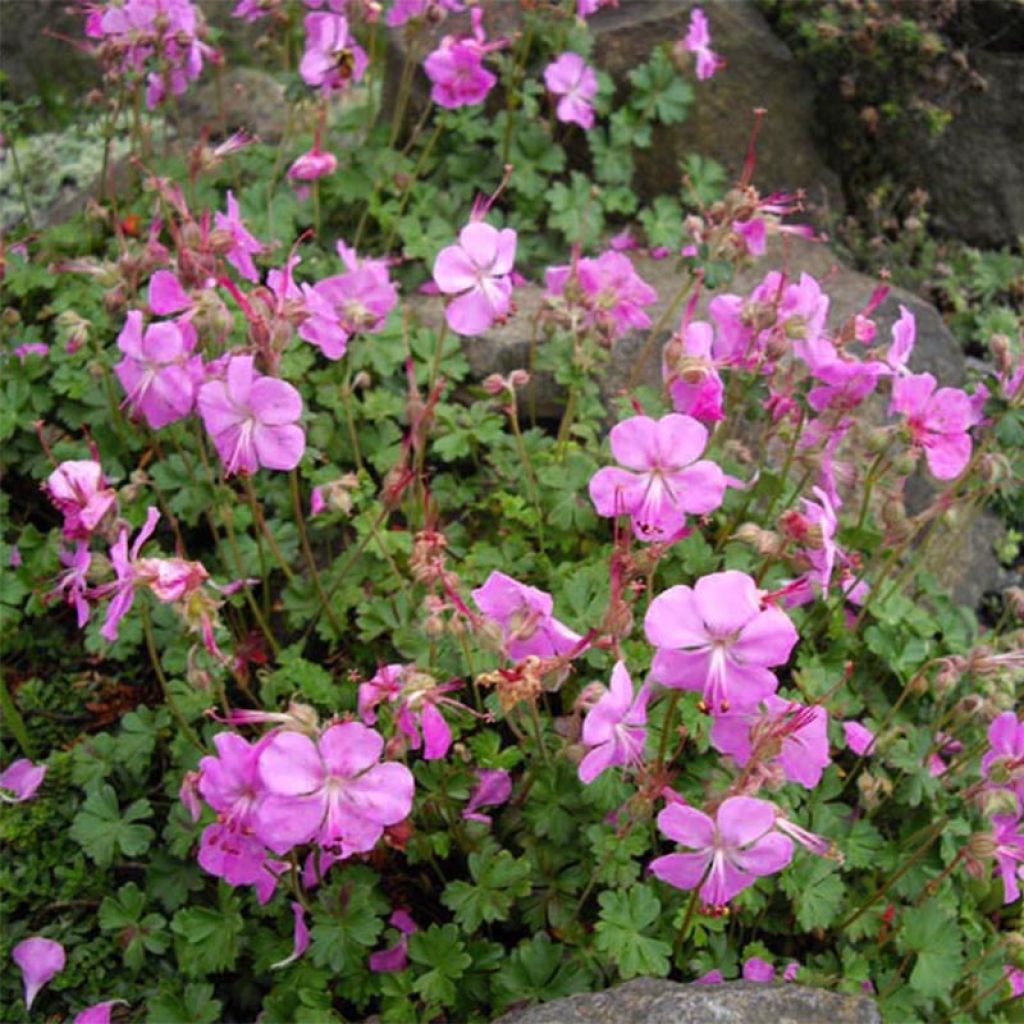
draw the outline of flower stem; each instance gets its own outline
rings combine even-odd
[[[156,645],[148,610],[146,606],[142,603],[141,614],[144,634],[148,653],[154,670],[162,690],[165,701],[172,716],[176,721],[187,739],[201,752],[205,752],[205,748],[196,733],[188,722],[174,698],[167,679],[162,667]]]
[[[293,469],[289,474],[296,524],[299,532],[300,542],[309,572],[323,609],[336,635],[341,638],[343,630],[331,606],[328,596],[323,587],[309,541],[302,509],[302,503],[297,472]]]

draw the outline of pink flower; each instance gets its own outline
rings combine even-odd
[[[413,19],[422,18],[434,25],[444,18],[448,12],[456,12],[464,10],[461,0],[395,0],[386,17],[386,24],[390,27],[398,27]]]
[[[981,770],[988,786],[1008,789],[1016,793],[1023,808],[1024,806],[1024,721],[1019,721],[1014,711],[1007,711],[996,717],[989,726],[988,734],[989,748],[983,756],[981,762]]]
[[[84,1009],[75,1016],[73,1024],[111,1024],[111,1014],[114,1007],[118,1005],[127,1005],[126,1000],[114,999],[95,1004]]]
[[[1009,982],[1011,998],[1019,998],[1024,996],[1024,969],[1018,968],[1011,964],[1007,964],[1003,966],[1008,984]]]
[[[407,952],[408,936],[419,930],[408,912],[400,909],[394,911],[389,919],[389,924],[400,932],[400,936],[396,945],[388,949],[371,954],[368,963],[371,971],[378,973],[388,973],[404,970],[408,962]]]
[[[775,975],[775,967],[758,956],[752,956],[744,963],[742,973],[743,980],[761,983],[768,983],[774,981]]]
[[[288,170],[287,175],[290,179],[298,181],[312,181],[333,173],[337,167],[337,159],[333,153],[321,150],[318,142],[312,149],[301,155],[295,160]]]
[[[706,422],[716,422],[723,419],[723,383],[718,371],[726,363],[718,354],[719,347],[712,325],[704,321],[694,321],[686,325],[681,337],[677,334],[665,347],[663,373],[675,411]]]
[[[151,311],[159,315],[167,315],[183,311],[192,308],[193,300],[183,288],[175,274],[167,270],[158,270],[150,279],[148,290],[148,304]]]
[[[278,470],[291,470],[297,466],[305,450],[305,435],[298,422],[302,414],[302,400],[297,390],[283,380],[255,374],[252,355],[232,355],[227,362],[224,379],[210,380],[200,388],[197,401],[199,412],[229,475],[239,472],[253,474],[260,466]]]
[[[690,21],[687,34],[684,40],[684,48],[696,55],[696,72],[699,80],[707,80],[725,65],[725,61],[711,49],[711,39],[707,19],[701,8],[694,8],[691,12]]]
[[[291,904],[294,920],[293,951],[288,957],[271,965],[271,969],[280,969],[298,960],[310,945],[310,933],[305,921],[305,910],[301,903],[294,900]]]
[[[227,213],[215,212],[215,228],[230,234],[233,244],[226,257],[240,275],[250,281],[256,282],[260,279],[251,256],[261,254],[266,247],[246,229],[240,215],[239,205],[232,191],[227,190]]]
[[[365,73],[369,62],[366,54],[349,32],[347,19],[339,13],[318,13],[305,16],[306,44],[299,68],[301,77],[310,86],[319,86],[324,93],[345,88],[350,82],[359,81]]]
[[[471,12],[473,35],[461,37],[445,36],[438,47],[428,55],[423,64],[424,71],[432,84],[431,99],[441,107],[455,109],[481,103],[498,80],[496,76],[484,68],[483,61],[487,53],[505,45],[504,39],[488,44],[482,25],[483,11],[475,6]]]
[[[666,686],[702,692],[705,705],[713,713],[752,708],[776,691],[778,681],[768,667],[786,663],[799,635],[785,613],[773,606],[761,608],[760,593],[753,579],[745,573],[731,570],[704,576],[693,588],[675,585],[653,599],[645,617],[646,638],[658,649],[652,664],[652,675]]]
[[[916,318],[905,306],[899,305],[900,317],[892,326],[892,342],[885,356],[885,361],[895,374],[904,376],[909,374],[908,362],[913,351],[916,338]]]
[[[348,722],[325,729],[317,743],[297,732],[283,731],[274,735],[259,756],[259,775],[269,796],[260,809],[258,831],[264,842],[277,853],[285,853],[294,846],[313,840],[329,850],[338,846],[343,857],[373,849],[386,827],[402,821],[411,812],[414,787],[413,776],[405,765],[395,762],[379,763],[385,742],[378,733],[357,722]]]
[[[871,753],[875,740],[875,734],[869,729],[855,721],[847,721],[843,723],[843,728],[846,745],[858,756],[864,756]]]
[[[0,791],[0,801],[12,803],[17,803],[33,799],[47,774],[47,765],[43,764],[37,765],[27,759],[18,759],[0,774],[0,790],[10,791],[11,797]]]
[[[993,854],[1003,883],[1004,897],[1004,905],[1013,904],[1020,896],[1019,880],[1024,879],[1024,834],[1021,830],[1020,819],[1019,815],[993,815],[992,819],[993,829],[991,837],[995,847]]]
[[[954,479],[963,471],[971,457],[971,440],[967,430],[977,421],[969,396],[960,389],[948,388],[936,389],[936,380],[930,373],[922,373],[894,379],[889,411],[907,416],[906,424],[914,446],[923,448],[930,471],[939,480]]]
[[[771,803],[753,798],[739,796],[726,799],[719,807],[715,819],[689,806],[671,802],[658,815],[658,829],[690,852],[665,855],[651,862],[650,869],[660,879],[678,888],[689,890],[700,886],[700,897],[708,907],[723,907],[758,878],[776,873],[790,863],[793,853],[793,841],[775,831],[775,809]]]
[[[762,218],[757,217],[742,221],[734,221],[732,225],[733,231],[740,238],[747,253],[754,256],[762,255],[766,252],[767,230],[766,222]]]
[[[318,346],[327,358],[338,359],[344,355],[349,338],[356,333],[376,333],[384,328],[387,317],[398,301],[397,290],[389,278],[387,264],[384,260],[368,259],[360,260],[353,251],[339,241],[338,249],[347,267],[346,273],[325,278],[312,286],[304,285],[302,289],[308,315],[299,328],[300,337]]]
[[[610,250],[595,258],[581,258],[574,265],[549,268],[546,272],[546,290],[549,299],[561,299],[565,293],[567,283],[574,276],[582,296],[583,323],[588,327],[595,328],[606,334],[612,342],[632,329],[644,329],[650,327],[652,322],[642,308],[657,301],[657,292],[637,274],[630,259],[622,253]]]
[[[715,717],[710,734],[712,744],[719,752],[730,755],[740,766],[745,766],[756,749],[764,761],[778,761],[787,779],[812,790],[820,781],[824,769],[830,762],[827,730],[828,716],[824,707],[817,705],[807,707],[773,695],[764,698],[764,712],[735,711]]]
[[[478,821],[489,825],[492,821],[491,816],[480,812],[479,808],[486,806],[495,806],[505,803],[511,795],[512,785],[510,773],[503,769],[476,769],[477,785],[470,795],[469,801],[462,812],[463,819]]]
[[[99,463],[91,460],[68,460],[61,463],[48,477],[43,489],[51,501],[64,516],[63,532],[68,539],[87,540],[96,529],[105,515],[117,503],[115,492],[109,487]]]
[[[644,687],[634,696],[632,681],[623,661],[618,661],[613,668],[610,687],[589,711],[583,723],[582,743],[589,748],[578,769],[579,778],[588,785],[608,767],[615,765],[634,765],[643,761],[646,736],[648,689]]]
[[[465,336],[476,336],[488,330],[496,320],[503,320],[508,314],[511,306],[512,286],[510,275],[515,260],[517,237],[515,230],[507,228],[499,230],[481,221],[472,221],[461,230],[458,244],[442,249],[435,260],[433,271],[434,280],[442,294],[457,296],[446,306],[446,318],[451,329]]]
[[[13,349],[13,353],[22,363],[29,355],[43,357],[49,354],[49,348],[47,344],[36,342],[29,342],[18,346]]]
[[[473,599],[484,615],[498,623],[503,631],[505,652],[511,660],[518,661],[532,655],[544,658],[567,654],[575,648],[582,638],[552,616],[553,602],[551,595],[536,588],[523,584],[501,572],[493,571],[482,586],[471,592]]]
[[[65,966],[65,951],[60,943],[50,939],[34,936],[20,942],[12,949],[12,958],[21,970],[23,977],[26,1010],[30,1009],[38,992]]]
[[[562,54],[544,70],[544,80],[550,92],[559,97],[556,114],[559,121],[576,124],[588,131],[594,124],[594,112],[591,102],[597,93],[598,85],[596,74],[577,53],[567,52]]]
[[[153,507],[147,509],[147,517],[129,551],[128,544],[129,529],[123,525],[117,540],[110,550],[110,559],[116,575],[116,580],[99,588],[94,592],[97,598],[111,597],[104,623],[99,632],[111,644],[117,641],[120,621],[128,612],[133,604],[137,580],[135,568],[141,549],[151,536],[160,517],[159,511]]]
[[[118,338],[118,346],[125,357],[113,368],[126,393],[126,401],[133,415],[141,414],[152,429],[158,429],[190,414],[194,405],[195,387],[188,365],[196,339],[195,329],[186,321],[167,321],[150,324],[143,333],[141,311],[129,311],[126,323]]]
[[[722,971],[718,969],[712,969],[694,980],[693,984],[709,985],[714,984],[720,984],[724,981],[724,977]]]
[[[589,485],[589,492],[599,516],[630,515],[636,538],[649,541],[671,541],[680,535],[685,526],[687,514],[703,515],[721,506],[726,486],[725,475],[716,463],[699,458],[707,444],[708,435],[705,427],[692,417],[673,413],[656,420],[646,416],[635,416],[619,423],[609,432],[612,454],[622,467],[603,467],[593,476]]]

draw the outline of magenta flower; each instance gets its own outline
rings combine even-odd
[[[105,515],[117,503],[115,492],[109,487],[99,463],[91,460],[68,460],[61,463],[48,477],[42,489],[64,517],[63,532],[68,539],[87,540],[96,529]]]
[[[302,400],[297,390],[283,380],[255,374],[252,355],[232,355],[228,361],[223,379],[210,380],[200,388],[197,400],[198,410],[229,475],[239,472],[253,474],[260,466],[278,470],[291,470],[297,466],[305,450],[305,435],[298,422],[302,414]]]
[[[289,179],[296,181],[312,181],[333,173],[337,167],[337,159],[333,153],[321,150],[318,141],[312,149],[300,155],[289,168],[287,175]]]
[[[471,12],[473,35],[461,37],[445,36],[438,47],[424,61],[423,68],[432,85],[431,100],[447,110],[482,103],[497,81],[496,76],[484,68],[483,63],[486,54],[505,45],[504,39],[488,44],[482,25],[483,11],[475,6]]]
[[[149,507],[145,521],[129,551],[128,543],[129,529],[122,525],[118,538],[110,550],[110,560],[116,576],[115,581],[98,588],[93,595],[98,598],[111,597],[104,623],[100,630],[100,635],[113,644],[117,640],[119,623],[133,605],[137,580],[136,575],[136,563],[142,548],[152,535],[161,515],[155,507]]]
[[[716,422],[723,419],[723,383],[718,369],[726,363],[718,355],[715,333],[712,325],[704,321],[694,321],[686,325],[681,337],[677,334],[666,347],[663,365],[663,374],[675,411],[706,422]]]
[[[47,773],[47,765],[43,764],[36,765],[32,761],[23,758],[15,761],[0,774],[0,802],[17,803],[29,800],[35,796]],[[14,795],[9,796],[3,790]]]
[[[370,970],[377,973],[389,973],[404,970],[408,962],[407,950],[408,944],[408,936],[419,930],[409,912],[399,909],[393,912],[388,923],[399,932],[399,938],[397,944],[388,949],[371,954],[368,963]]]
[[[977,420],[968,395],[960,389],[950,388],[936,389],[936,380],[930,373],[908,375],[894,380],[889,412],[904,414],[913,445],[923,449],[931,473],[940,480],[954,479],[962,472],[970,459],[972,446],[968,430]]]
[[[886,353],[885,361],[894,373],[903,376],[909,374],[908,362],[913,351],[916,339],[916,318],[905,306],[899,305],[900,317],[892,326],[892,342]]]
[[[634,696],[632,680],[623,662],[618,660],[613,668],[610,687],[588,712],[583,724],[582,742],[589,749],[578,768],[579,778],[588,785],[607,768],[614,765],[636,765],[643,761],[646,732],[647,705],[649,694],[646,685]]]
[[[379,762],[385,743],[379,734],[358,722],[348,722],[325,729],[317,744],[301,733],[286,731],[275,734],[259,756],[259,774],[268,795],[260,810],[258,831],[265,844],[279,854],[311,840],[328,849],[339,845],[342,857],[371,850],[383,834],[384,827],[402,821],[411,812],[414,787],[413,776],[405,765],[395,762]]]
[[[1024,834],[1021,830],[1020,813],[1016,815],[993,815],[992,820],[993,829],[991,836],[994,847],[993,855],[1002,880],[1004,893],[1004,904],[1008,905],[1017,901],[1020,896],[1019,882],[1024,879]]]
[[[721,753],[729,755],[741,766],[746,766],[756,748],[765,761],[778,761],[786,778],[811,790],[819,783],[824,769],[830,762],[827,730],[828,716],[824,707],[817,705],[807,707],[772,694],[763,700],[764,711],[733,711],[715,717],[710,734],[712,745]]]
[[[711,37],[706,16],[700,8],[694,8],[691,12],[687,35],[684,40],[684,49],[696,55],[696,71],[698,80],[707,80],[725,65],[725,61],[711,49]]]
[[[754,708],[777,689],[778,682],[770,667],[785,663],[799,638],[795,628],[784,612],[774,606],[762,607],[760,593],[753,579],[745,573],[731,570],[704,576],[694,587],[674,586],[653,599],[644,620],[647,638],[657,649],[652,665],[652,675],[666,686],[703,692],[703,702],[711,713]]]
[[[492,821],[491,816],[480,812],[480,807],[501,805],[511,797],[512,785],[510,773],[503,769],[476,769],[477,783],[462,813],[463,819],[478,821],[489,825]]]
[[[743,964],[742,975],[743,980],[760,983],[768,983],[774,981],[775,975],[775,967],[758,956],[752,956]]]
[[[292,900],[291,906],[294,918],[293,945],[293,951],[289,956],[271,965],[271,969],[279,969],[289,965],[299,959],[308,948],[310,943],[310,933],[305,921],[305,910],[301,903]]]
[[[648,541],[672,541],[684,530],[687,514],[706,514],[721,506],[727,481],[720,467],[712,461],[699,458],[707,445],[707,428],[691,417],[673,413],[656,420],[646,416],[635,416],[619,423],[609,432],[612,454],[622,467],[603,467],[593,476],[589,485],[590,496],[600,516],[630,515],[636,538]]]
[[[700,897],[708,907],[721,908],[759,878],[776,873],[790,863],[793,853],[792,841],[774,830],[776,814],[772,803],[754,798],[738,796],[726,799],[719,807],[715,819],[691,807],[677,803],[667,805],[658,816],[659,830],[690,852],[665,855],[651,862],[650,869],[657,877],[677,888],[690,890],[700,886]]]
[[[160,315],[169,315],[190,309],[193,305],[193,301],[181,284],[175,274],[168,270],[158,270],[150,279],[148,289],[148,304],[151,312]]]
[[[981,761],[981,769],[988,786],[1008,789],[1016,793],[1022,807],[1024,807],[1024,722],[1018,720],[1015,712],[1007,711],[996,717],[989,726],[988,734],[989,746]]]
[[[347,268],[345,273],[326,278],[312,286],[303,285],[302,289],[308,315],[299,328],[300,337],[318,346],[327,358],[338,359],[344,355],[350,337],[358,333],[376,333],[384,328],[387,317],[398,301],[398,292],[389,277],[387,263],[383,260],[358,258],[354,251],[339,241],[338,250]]]
[[[345,88],[351,82],[358,82],[364,75],[369,62],[366,53],[357,43],[349,31],[347,19],[343,15],[334,13],[318,13],[305,16],[306,45],[299,67],[300,75],[308,85],[320,88],[325,93]]]
[[[872,752],[875,740],[875,734],[869,729],[856,721],[845,721],[843,725],[844,736],[847,747],[859,756],[864,756]]]
[[[709,985],[714,984],[719,984],[724,981],[724,977],[722,971],[718,969],[713,969],[694,979],[693,984]]]
[[[150,324],[143,333],[141,311],[129,311],[125,326],[118,337],[117,344],[125,357],[113,368],[126,393],[126,401],[133,415],[142,415],[153,430],[189,415],[194,405],[195,388],[188,364],[196,339],[195,329],[186,321],[167,321]]]
[[[510,277],[515,259],[517,238],[516,232],[508,228],[499,230],[481,221],[472,221],[461,230],[458,244],[442,249],[434,262],[433,277],[441,293],[456,297],[446,306],[446,318],[451,329],[465,336],[475,336],[483,333],[497,320],[503,320],[508,314],[511,306],[512,284]]]
[[[226,258],[241,276],[252,282],[258,282],[259,276],[252,257],[265,251],[265,246],[247,230],[241,218],[239,206],[232,191],[227,190],[227,213],[215,212],[215,226],[217,230],[225,232],[231,236],[232,246],[228,251]]]
[[[38,992],[65,966],[65,952],[61,943],[42,937],[34,936],[20,942],[12,949],[12,958],[22,971],[26,1009],[30,1009]]]
[[[552,616],[553,602],[551,595],[536,588],[523,584],[501,572],[494,570],[482,586],[471,592],[473,599],[484,615],[498,623],[503,633],[505,653],[514,662],[532,655],[544,658],[565,655],[574,649],[582,638]]]
[[[570,301],[580,303],[584,325],[600,331],[613,341],[634,329],[645,329],[651,326],[651,319],[642,309],[657,300],[657,292],[637,274],[630,259],[621,252],[609,250],[596,258],[580,258],[575,264],[548,268],[546,272],[546,294],[549,300],[565,301],[566,285],[574,279],[581,297]]]
[[[550,92],[559,97],[556,113],[558,120],[565,123],[575,123],[588,131],[594,124],[594,110],[591,102],[597,93],[598,87],[597,77],[594,71],[578,54],[567,52],[560,55],[557,60],[548,65],[544,73],[545,84]]]
[[[118,1005],[127,1005],[126,1000],[114,999],[95,1004],[84,1009],[75,1016],[72,1024],[111,1024],[111,1014],[114,1007]]]

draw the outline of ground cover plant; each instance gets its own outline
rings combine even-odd
[[[394,4],[239,1],[237,18],[262,22],[291,81],[293,127],[275,147],[239,135],[178,146],[173,104],[220,54],[188,0],[84,4],[85,32],[109,76],[104,132],[131,135],[139,187],[104,192],[76,222],[4,241],[3,741],[4,931],[3,1019],[198,1021],[485,1020],[515,1005],[601,988],[642,974],[712,984],[739,977],[873,993],[888,1020],[1020,1020],[1024,976],[1020,889],[1024,859],[1024,724],[1018,716],[1024,594],[1012,591],[992,623],[953,603],[919,567],[940,529],[994,498],[1019,496],[1024,360],[1014,341],[997,334],[984,377],[965,392],[911,369],[916,323],[907,310],[887,333],[873,319],[886,287],[846,323],[829,328],[828,282],[771,270],[749,293],[730,290],[733,269],[763,256],[769,235],[806,234],[796,197],[757,193],[755,143],[739,183],[696,155],[681,169],[682,190],[642,208],[630,188],[633,149],[649,144],[651,124],[682,119],[708,76],[727,73],[703,12],[618,85],[590,65],[593,1],[528,5],[507,29],[453,0],[395,0]],[[531,339],[529,364],[474,382],[460,344],[509,322]],[[632,380],[609,402],[599,386],[615,344],[646,329]],[[408,33],[392,109],[382,110],[385,28]],[[676,267],[675,292],[660,298],[632,261],[639,249]],[[543,373],[563,389],[561,422],[537,420],[531,409]],[[909,513],[905,493],[914,473],[930,481],[931,500]],[[636,387],[644,360],[661,362],[664,388]],[[544,285],[537,311],[516,308],[528,280]],[[420,110],[412,100],[419,66],[431,97]]]

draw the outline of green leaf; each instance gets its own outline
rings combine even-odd
[[[447,924],[443,926],[433,925],[428,929],[414,934],[409,938],[409,957],[415,963],[431,969],[417,978],[414,988],[428,1004],[435,1006],[451,1005],[455,1002],[457,992],[455,984],[463,975],[472,962],[454,924]]]
[[[473,883],[459,880],[448,883],[442,896],[442,902],[455,913],[456,920],[467,933],[472,933],[484,922],[494,922],[506,919],[515,899],[528,894],[531,888],[529,863],[524,859],[517,860],[508,850],[500,850],[492,840],[483,850],[470,854],[468,861]]]
[[[596,926],[596,948],[617,964],[621,976],[626,979],[641,975],[663,977],[669,973],[670,943],[641,934],[660,919],[661,905],[657,897],[644,885],[635,885],[626,892],[605,891],[599,896],[600,918]]]
[[[929,998],[945,997],[959,980],[959,970],[963,957],[960,933],[952,914],[933,899],[918,908],[908,909],[903,916],[901,931],[901,943],[905,951],[918,953],[909,981],[914,990]]]
[[[137,971],[142,967],[146,950],[158,954],[163,953],[168,947],[170,940],[166,933],[166,918],[156,913],[145,915],[146,895],[133,883],[129,883],[119,890],[116,897],[106,896],[99,907],[98,918],[101,930],[119,932],[117,942],[121,947],[125,965],[132,971]]]
[[[546,1001],[585,991],[589,988],[590,978],[580,966],[567,960],[567,948],[563,943],[555,944],[547,934],[542,933],[520,944],[505,961],[494,977],[494,986],[498,996],[500,1010],[521,1000]]]
[[[329,966],[335,971],[350,970],[365,959],[367,949],[375,944],[384,927],[383,916],[388,910],[388,901],[378,892],[376,875],[368,869],[352,869],[345,874],[341,894],[332,894],[332,903],[314,909],[310,953],[316,966]]]
[[[234,966],[238,953],[238,940],[246,925],[239,910],[238,897],[222,886],[220,908],[195,907],[179,910],[172,920],[171,929],[179,940],[176,944],[178,961],[187,974],[197,975],[227,970]]]
[[[214,1024],[221,1019],[222,1003],[213,997],[214,989],[211,983],[187,983],[182,991],[175,982],[165,982],[158,994],[147,1002],[147,1024],[168,1024],[172,1021],[176,1024]]]
[[[836,916],[845,892],[845,887],[838,873],[838,866],[835,861],[804,857],[782,875],[782,888],[793,900],[800,926],[805,931],[827,927]]]
[[[152,810],[148,800],[138,799],[128,807],[122,817],[114,788],[105,784],[88,795],[81,809],[75,817],[71,827],[71,835],[82,847],[87,855],[100,866],[109,866],[113,861],[115,853],[118,849],[126,856],[137,856],[147,851],[156,833],[148,826],[135,823],[151,816]]]

